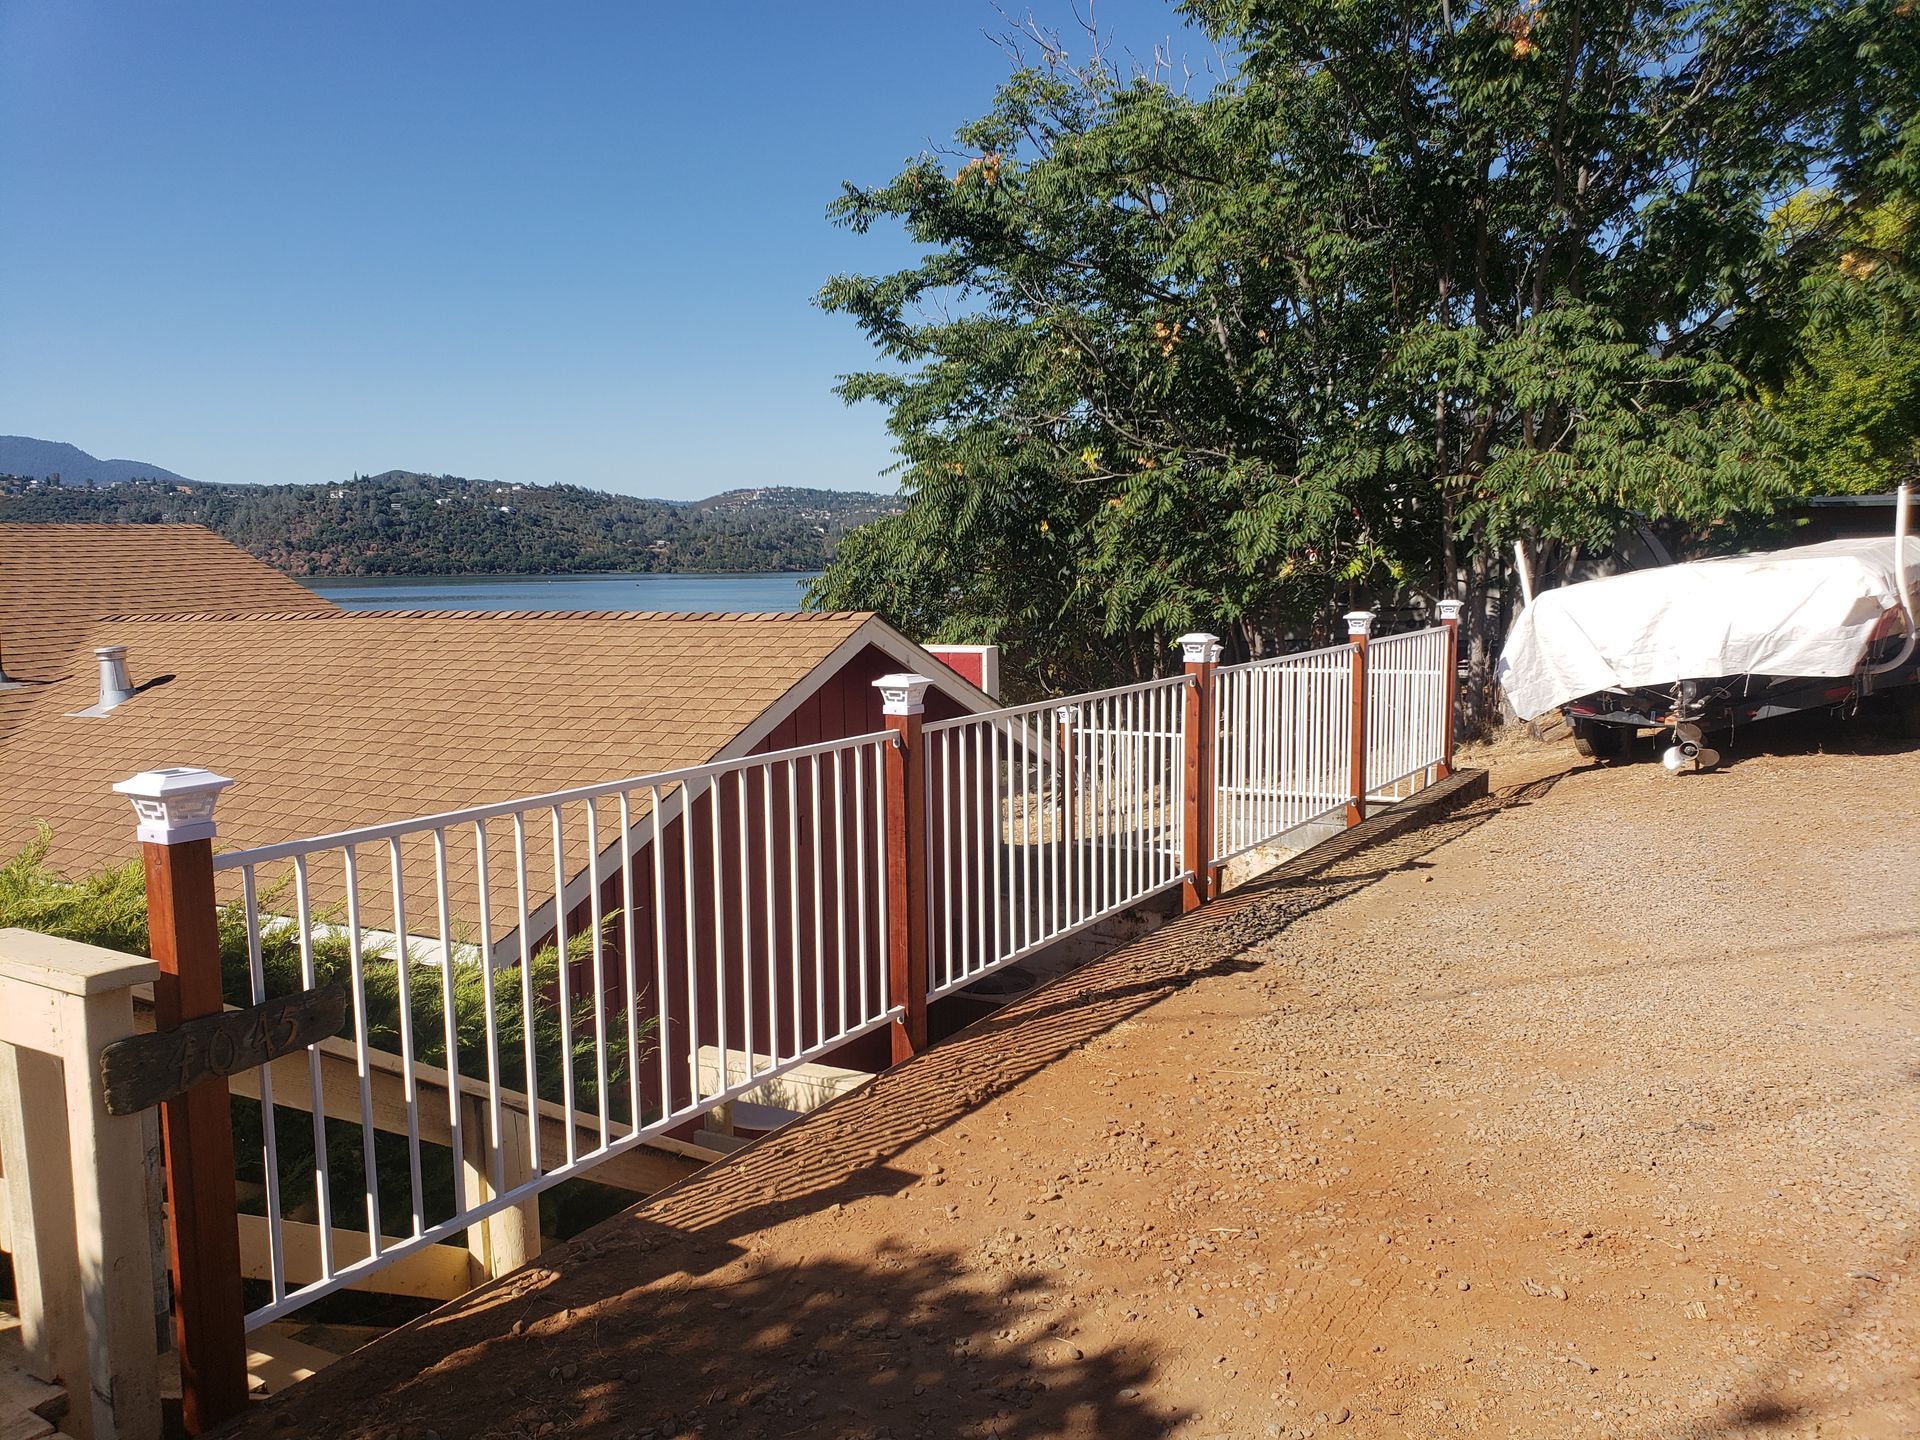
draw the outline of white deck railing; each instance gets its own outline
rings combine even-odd
[[[1412,791],[1447,765],[1450,636],[1438,628],[1220,668],[1213,636],[1186,636],[1188,674],[950,719],[922,719],[923,676],[885,677],[887,731],[216,855],[228,923],[242,925],[253,1002],[339,982],[349,995],[344,1033],[235,1078],[235,1090],[258,1097],[258,1136],[241,1153],[257,1158],[266,1241],[268,1298],[244,1317],[253,1329],[459,1233],[522,1218],[536,1196],[883,1028],[895,1060],[926,1043],[926,1004],[1176,887],[1188,906],[1205,902],[1223,863],[1312,825]],[[203,815],[177,833],[205,844],[220,777],[205,777]],[[291,1243],[318,1246],[318,1263],[289,1264]],[[185,771],[136,777],[178,786]]]
[[[272,1298],[246,1317],[253,1329],[405,1255],[458,1233],[895,1019],[886,973],[886,749],[895,737],[879,733],[219,855],[215,868],[239,875],[254,1001],[325,982],[331,970],[346,986],[359,1089],[359,1123],[329,1122],[321,1049],[310,1047],[307,1092],[292,1101],[311,1115],[312,1184],[288,1196],[272,1066],[260,1069],[261,1144]],[[434,1195],[423,1174],[417,1074],[444,1067],[452,1155],[484,1154],[489,1183],[484,1198],[462,1192]],[[378,1138],[371,1057],[397,1052],[404,1086],[405,1159]],[[288,1279],[282,1221],[290,1209],[312,1210],[318,1230],[320,1278],[298,1285]],[[487,1133],[479,1144],[463,1135],[462,1076],[485,1077]],[[334,1223],[366,1224],[365,1253],[348,1262],[334,1255]],[[406,1215],[383,1213],[382,1175],[404,1174]],[[270,977],[264,957],[274,944],[297,946],[297,973]],[[336,1195],[340,1150],[358,1151],[356,1194]],[[560,1104],[564,1146],[542,1151],[540,1117]],[[444,963],[466,952],[491,963]]]
[[[1299,828],[1341,813],[1351,798],[1350,742],[1355,644],[1348,644],[1220,668],[1216,673],[1216,861],[1231,860]]]
[[[928,790],[928,911],[929,999],[951,993],[1040,948],[1177,885],[1184,879],[1182,781],[1189,677],[1178,676],[925,725],[924,749]]]
[[[1445,757],[1445,725],[1449,691],[1447,671],[1449,650],[1447,629],[1438,627],[1371,639],[1367,656],[1367,742],[1366,779],[1370,798],[1401,799],[1422,787]]]

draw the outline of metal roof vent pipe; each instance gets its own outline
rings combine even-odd
[[[126,662],[127,647],[123,645],[109,645],[95,648],[94,652],[99,663],[100,693],[96,708],[99,713],[105,713],[132,697],[133,690]]]
[[[95,647],[94,653],[98,661],[100,681],[99,698],[95,705],[81,711],[69,713],[82,717],[95,717],[107,714],[132,697],[136,691],[130,680],[126,659],[127,647],[123,645]]]

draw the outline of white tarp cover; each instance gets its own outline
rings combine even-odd
[[[1711,559],[1609,576],[1540,593],[1517,617],[1500,658],[1499,678],[1518,714],[1530,719],[1597,691],[1753,674],[1780,677],[1844,677],[1857,669],[1884,614],[1899,605],[1893,539],[1840,540],[1766,553]],[[1920,595],[1920,540],[1908,538],[1905,560],[1912,587]]]

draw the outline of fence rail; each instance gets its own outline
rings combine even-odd
[[[1181,779],[1190,677],[1176,677],[925,725],[924,753],[929,810],[928,952],[930,1000],[960,989],[1042,947],[1180,884],[1185,874]]]
[[[346,985],[361,1104],[358,1126],[328,1122],[319,1047],[309,1049],[308,1086],[297,1107],[310,1114],[311,1182],[288,1196],[272,1071],[261,1069],[260,1146],[270,1258],[271,1300],[246,1316],[254,1329],[411,1252],[455,1235],[830,1050],[889,1024],[899,1012],[887,997],[886,780],[882,752],[896,737],[881,733],[221,855],[214,867],[239,875],[253,1001],[337,979]],[[423,1164],[416,1067],[445,1067],[451,1154],[484,1156],[485,1193],[436,1193]],[[398,1054],[406,1115],[404,1159],[375,1124],[371,1056]],[[319,1231],[319,1279],[289,1283],[283,1234],[290,1209],[312,1214]],[[486,1077],[485,1135],[466,1137],[461,1077]],[[333,1228],[348,1215],[369,1236],[364,1255],[342,1263],[334,1253]],[[561,1105],[563,1149],[542,1150],[539,1099]],[[337,1193],[346,1168],[357,1172],[350,1197]]]
[[[1420,787],[1433,769],[1445,761],[1445,739],[1451,665],[1449,631],[1443,626],[1373,639],[1369,644],[1367,659],[1367,757],[1365,770],[1370,797],[1399,800]]]
[[[1351,797],[1350,721],[1357,645],[1348,644],[1221,668],[1216,679],[1217,763],[1215,860],[1229,861],[1299,828],[1342,812]]]
[[[1449,768],[1455,634],[1447,627],[1369,640],[1370,615],[1349,615],[1349,644],[1220,668],[1215,636],[1182,636],[1182,675],[949,719],[924,717],[925,676],[882,677],[884,731],[213,856],[213,798],[228,781],[201,771],[150,771],[119,787],[134,800],[145,842],[162,1027],[220,1009],[219,930],[242,929],[246,971],[226,979],[256,1003],[337,983],[350,1000],[342,1032],[245,1073],[234,1087],[258,1106],[228,1107],[225,1077],[213,1102],[168,1115],[169,1183],[195,1153],[235,1152],[244,1175],[259,1174],[268,1298],[251,1310],[184,1289],[174,1297],[192,1429],[244,1403],[244,1333],[439,1242],[509,1222],[560,1181],[638,1162],[634,1149],[821,1056],[844,1062],[880,1030],[871,1069],[927,1043],[927,1005],[1087,927],[1176,888],[1189,909],[1213,895],[1224,863],[1309,825],[1409,792]],[[234,1200],[203,1165],[192,1218],[177,1242],[209,1257],[239,1226]]]

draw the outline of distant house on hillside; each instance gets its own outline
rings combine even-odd
[[[42,689],[64,679],[95,674],[95,659],[86,649],[95,623],[114,614],[197,611],[333,612],[333,604],[198,525],[0,523],[0,692],[0,742],[4,742]]]

